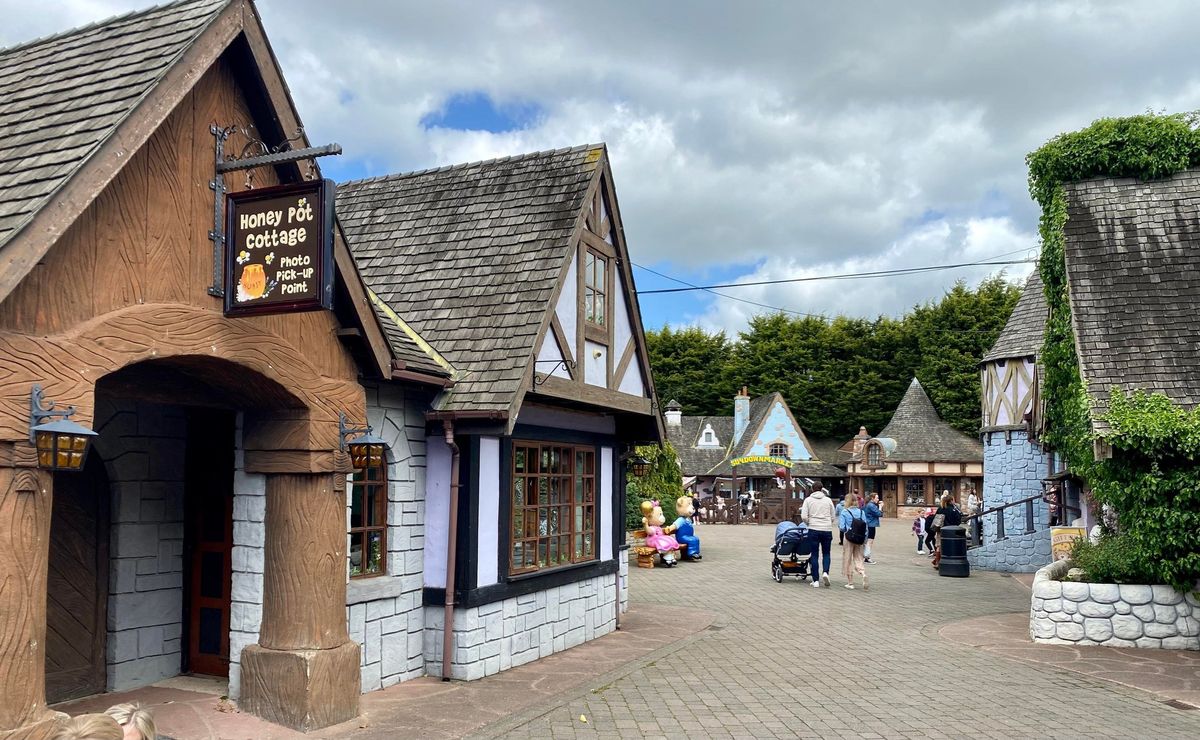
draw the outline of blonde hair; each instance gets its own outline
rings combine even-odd
[[[113,718],[120,726],[134,726],[142,740],[156,740],[157,734],[155,723],[149,710],[143,708],[136,702],[115,705],[106,710],[105,714]]]
[[[84,714],[68,719],[53,736],[53,740],[123,740],[123,730],[114,718],[106,714]]]
[[[940,498],[940,502],[943,507],[952,499],[952,497],[949,491],[945,490],[942,494]]]

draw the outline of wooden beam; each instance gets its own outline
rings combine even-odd
[[[535,394],[579,402],[594,406],[647,415],[653,415],[650,399],[633,396],[604,388],[585,384],[580,385],[552,376],[548,376],[540,372],[536,374],[538,384],[534,390]]]
[[[636,342],[631,336],[623,351],[619,361],[613,373],[613,377],[611,387],[615,390],[620,387],[628,368],[636,353]]]

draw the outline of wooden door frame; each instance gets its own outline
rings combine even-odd
[[[95,558],[96,562],[96,597],[94,607],[95,632],[93,636],[90,677],[92,685],[102,692],[108,690],[107,671],[107,637],[110,558],[111,497],[112,487],[107,468],[97,451],[93,449],[87,462],[96,464],[94,470],[102,477],[94,485],[103,485],[104,495],[97,497]],[[61,697],[51,697],[48,670],[44,675],[47,703],[65,701],[88,695]],[[59,472],[54,474],[55,481],[67,476],[88,476],[86,462],[85,469],[78,472]],[[51,539],[55,536],[52,500],[51,507],[51,521],[48,529]]]

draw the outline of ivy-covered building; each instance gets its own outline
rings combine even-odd
[[[1029,156],[1031,192],[1042,209],[1040,273],[1048,306],[1045,338],[1040,354],[1038,392],[1044,407],[1043,438],[1063,461],[1063,470],[1051,470],[1052,479],[1069,474],[1085,491],[1080,523],[1091,529],[1106,505],[1114,516],[1106,521],[1119,533],[1105,559],[1092,564],[1089,576],[1129,583],[1168,583],[1180,589],[1192,588],[1200,578],[1200,491],[1194,460],[1200,445],[1196,407],[1200,402],[1200,368],[1195,359],[1200,332],[1200,222],[1194,212],[1200,196],[1200,134],[1188,116],[1149,114],[1122,119],[1103,119],[1084,130],[1057,137]]]

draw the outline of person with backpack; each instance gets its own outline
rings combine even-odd
[[[860,574],[862,578],[862,588],[867,591],[868,579],[864,564],[864,550],[868,535],[868,525],[863,511],[854,498],[848,498],[847,503],[839,518],[839,530],[845,534],[845,543],[843,549],[843,572],[847,580],[845,588],[854,590],[854,573]]]
[[[883,513],[880,505],[881,499],[880,494],[875,493],[863,509],[867,527],[867,538],[864,553],[866,564],[875,564],[876,561],[872,558],[874,541],[875,541],[877,528],[880,526]]]

